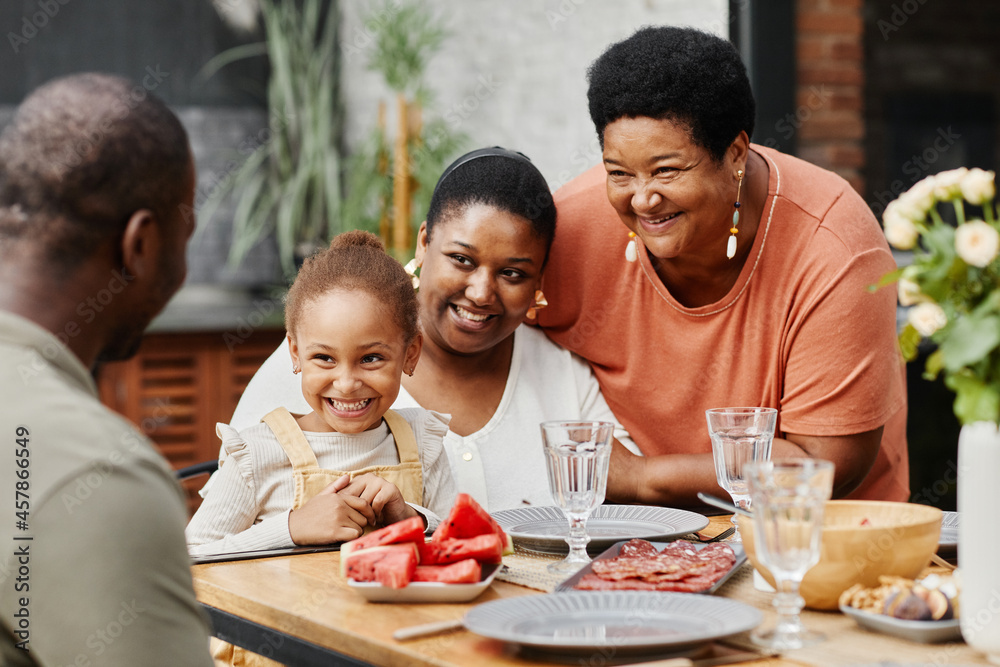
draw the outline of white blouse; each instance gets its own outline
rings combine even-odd
[[[219,470],[201,492],[205,499],[185,530],[190,555],[204,555],[295,546],[288,530],[288,517],[294,501],[294,482],[290,460],[267,424],[259,423],[239,431],[229,425],[219,423],[216,430],[223,442]],[[428,519],[428,528],[432,530],[449,511],[456,496],[455,484],[442,443],[450,417],[434,412],[417,408],[396,410],[411,425],[417,442],[423,477],[423,506],[412,505]],[[357,434],[345,434],[333,432],[304,432],[321,468],[349,471],[375,465],[397,465],[399,460],[396,444],[384,420],[377,428]]]

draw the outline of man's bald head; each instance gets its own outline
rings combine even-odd
[[[191,156],[186,132],[175,116],[160,100],[122,78],[100,74],[79,74],[49,82],[24,100],[11,123],[0,136],[0,254],[30,250],[53,262],[54,268],[70,271],[104,241],[121,235],[130,216],[140,209],[150,209],[161,226],[180,219],[179,207],[190,184]]]

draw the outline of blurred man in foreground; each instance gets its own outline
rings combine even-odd
[[[185,504],[169,466],[147,438],[129,423],[100,404],[90,370],[99,361],[129,358],[138,348],[143,330],[185,280],[185,250],[193,225],[194,168],[186,132],[164,103],[121,78],[84,73],[51,82],[27,97],[0,138],[0,475],[4,491],[0,509],[0,665],[210,665],[207,625],[195,601],[184,540]]]

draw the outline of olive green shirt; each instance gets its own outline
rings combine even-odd
[[[166,461],[134,426],[99,403],[95,383],[84,366],[55,336],[26,319],[0,310],[0,481],[0,664],[6,665],[212,666],[208,645],[209,628],[194,596],[184,536],[186,512],[183,496]]]

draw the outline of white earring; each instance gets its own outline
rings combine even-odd
[[[629,236],[629,240],[626,246],[625,257],[628,262],[635,262],[638,258],[638,239],[634,232],[630,231],[628,235]]]
[[[737,238],[739,218],[739,210],[741,206],[740,195],[744,172],[741,168],[737,173],[738,183],[738,188],[732,220],[732,226],[730,230],[731,235],[728,240],[727,247],[727,258],[731,259],[735,256],[737,244]]]

